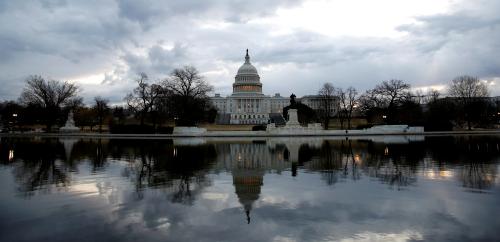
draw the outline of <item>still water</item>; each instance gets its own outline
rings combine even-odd
[[[78,138],[1,138],[0,149],[0,241],[290,241],[498,241],[500,237],[500,179],[498,175],[500,162],[500,136],[458,136],[398,137],[323,138],[213,139],[100,139]]]

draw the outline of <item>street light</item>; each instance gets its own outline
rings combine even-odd
[[[13,129],[15,129],[15,127],[17,124],[17,120],[18,114],[17,113],[13,113],[12,115],[13,119],[13,123],[12,121],[13,125]]]

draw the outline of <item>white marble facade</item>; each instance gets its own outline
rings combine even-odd
[[[250,62],[250,57],[247,50],[244,64],[238,69],[233,86],[233,93],[229,96],[223,98],[220,94],[216,94],[211,99],[214,106],[218,111],[218,115],[225,115],[229,117],[228,124],[267,124],[271,113],[281,114],[284,107],[290,105],[290,98],[281,96],[278,92],[273,96],[267,96],[262,93],[262,84],[257,70]],[[304,96],[300,101],[307,105],[314,100],[319,98],[315,95],[311,96]],[[319,107],[312,107],[311,108],[316,109]]]

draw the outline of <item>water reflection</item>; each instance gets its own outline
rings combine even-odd
[[[231,172],[235,187],[248,183],[250,190],[257,190],[256,185],[262,186],[265,173],[281,173],[290,169],[292,176],[297,176],[297,170],[317,172],[329,186],[347,179],[358,180],[363,176],[370,177],[398,190],[416,183],[419,171],[427,179],[456,179],[464,188],[483,190],[492,189],[497,178],[497,163],[499,152],[499,137],[456,136],[458,137],[427,137],[426,141],[399,143],[381,143],[368,139],[339,139],[335,140],[313,139],[283,139],[239,140],[224,142],[217,140],[197,140],[196,144],[181,142],[174,143],[170,140],[154,140],[86,139],[65,138],[57,139],[2,139],[2,164],[12,166],[20,191],[30,193],[39,190],[48,191],[53,188],[64,187],[71,183],[71,175],[78,170],[78,164],[88,162],[92,173],[105,172],[107,162],[115,160],[124,160],[128,164],[122,171],[123,176],[130,178],[135,185],[139,198],[142,190],[147,187],[176,187],[172,201],[183,203],[192,203],[192,189],[210,185],[210,179],[206,176],[211,170]]]
[[[442,222],[451,231],[457,232],[465,226],[484,226],[485,233],[470,238],[490,239],[496,236],[489,232],[500,224],[487,220],[489,225],[482,224],[483,217],[473,223],[462,219],[466,217],[461,210],[454,210],[458,202],[469,206],[477,199],[486,210],[499,201],[498,174],[500,136],[419,137],[393,139],[373,137],[326,139],[322,138],[202,139],[161,140],[157,139],[42,139],[2,138],[0,145],[1,179],[13,178],[14,192],[4,185],[1,199],[3,207],[12,207],[16,198],[34,202],[47,196],[57,200],[56,195],[72,194],[78,197],[63,201],[64,206],[74,203],[85,207],[83,197],[107,196],[108,203],[105,214],[107,224],[138,224],[151,233],[145,236],[155,241],[163,237],[152,236],[159,231],[168,231],[170,240],[205,240],[197,235],[182,235],[178,232],[193,226],[199,234],[215,229],[206,240],[252,240],[239,237],[229,230],[244,232],[244,226],[256,226],[253,235],[264,241],[297,238],[301,240],[328,240],[372,238],[391,239],[389,235],[402,236],[403,240],[437,238],[463,240],[445,233],[438,235],[431,227],[420,227],[430,219]],[[415,217],[415,224],[409,222],[405,228],[397,224],[420,212],[429,217]],[[225,222],[225,235],[217,235],[215,226]],[[115,239],[123,239],[119,235],[125,229],[109,228]],[[368,221],[388,222],[390,226],[382,229]],[[308,233],[299,235],[289,229],[302,229],[306,226]],[[335,236],[326,231],[335,225],[340,228]],[[4,233],[9,225],[0,222],[0,234]],[[421,199],[430,197],[436,202],[431,205]],[[19,215],[1,215],[0,219],[11,219]],[[51,203],[42,203],[32,207],[47,208]],[[404,206],[420,206],[417,210],[406,210]],[[78,213],[72,213],[67,219],[76,219]],[[36,235],[50,236],[41,231],[32,238],[39,239]],[[441,207],[440,203],[454,205],[449,207]],[[107,240],[111,237],[103,237],[95,240]],[[30,215],[24,214],[24,219],[31,219]],[[90,211],[88,216],[99,216]],[[14,235],[6,238],[16,240]]]

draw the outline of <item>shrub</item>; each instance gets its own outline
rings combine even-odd
[[[266,125],[256,125],[252,127],[252,131],[265,131],[266,129]]]
[[[363,124],[359,125],[355,128],[358,129],[367,129],[373,127],[373,125],[371,124]]]
[[[112,124],[114,125],[110,125],[110,130],[109,128],[110,133],[119,134],[152,134],[156,133],[165,134],[171,134],[173,130],[173,127],[159,127],[155,130],[153,126],[149,125],[143,125],[131,124],[127,125],[121,124]]]

